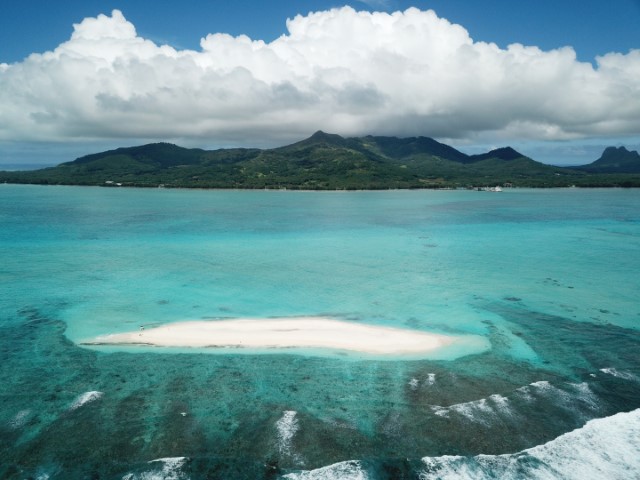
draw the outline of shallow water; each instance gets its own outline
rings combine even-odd
[[[566,445],[578,446],[583,457],[571,461],[584,464],[591,451],[605,452],[597,466],[614,479],[638,473],[638,466],[627,459],[640,454],[629,428],[637,435],[640,400],[640,278],[640,192],[636,190],[510,190],[500,193],[457,191],[314,192],[152,190],[0,185],[0,371],[3,381],[0,404],[0,478],[280,478],[436,478],[512,476],[531,467],[561,478],[573,470],[564,463]],[[371,359],[337,352],[290,351],[211,354],[188,350],[84,349],[76,344],[84,338],[161,323],[193,319],[325,315],[353,321],[459,335],[479,335],[491,344],[490,351],[459,351],[443,358],[417,361]],[[592,428],[599,428],[600,444],[589,435]],[[627,439],[613,449],[609,437]],[[620,423],[618,412],[632,412]]]

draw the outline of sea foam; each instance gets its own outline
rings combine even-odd
[[[426,468],[418,475],[421,480],[437,479],[476,480],[500,478],[514,480],[523,478],[543,480],[600,478],[617,479],[637,478],[640,473],[640,408],[628,413],[620,413],[610,417],[588,421],[583,427],[563,435],[547,443],[514,454],[498,455],[480,455],[473,457],[449,456],[422,458]]]
[[[588,383],[567,383],[565,389],[557,387],[546,381],[539,381],[516,389],[510,395],[515,399],[519,398],[530,404],[544,399],[565,410],[571,409],[585,418],[593,418],[594,414],[600,407],[597,396],[591,389]],[[435,415],[446,418],[451,418],[451,414],[457,414],[472,422],[487,425],[500,420],[510,422],[517,421],[522,414],[515,410],[511,398],[498,394],[493,394],[487,397],[467,402],[445,406],[432,405],[431,409]]]
[[[369,477],[359,461],[345,461],[317,469],[286,474],[281,478],[289,480],[367,480]]]
[[[77,397],[69,408],[69,410],[74,410],[86,404],[94,401],[102,397],[104,394],[103,392],[95,391],[90,391],[82,394]]]
[[[168,457],[151,460],[147,463],[152,464],[159,464],[160,470],[155,469],[135,474],[130,473],[121,478],[124,480],[188,480],[189,477],[187,476],[181,471],[187,460],[187,457]]]
[[[598,398],[586,382],[580,383],[566,383],[568,391],[557,387],[546,381],[537,381],[520,390],[526,396],[532,396],[543,397],[564,409],[580,414],[584,418],[590,418],[599,408]]]
[[[500,417],[512,417],[514,414],[507,398],[498,394],[495,394],[488,397],[468,402],[451,405],[447,407],[437,406],[432,406],[432,411],[439,416],[448,418],[452,412],[463,416],[473,422],[486,424],[490,421],[493,421]]]
[[[574,401],[574,397],[567,392],[553,385],[547,381],[539,381],[530,384],[528,388],[529,392],[535,395],[541,396],[554,401],[554,403],[562,406],[566,406],[568,405],[573,407]]]
[[[290,455],[292,447],[292,440],[299,428],[297,417],[296,419],[297,411],[284,411],[282,416],[276,423],[278,443],[278,448],[281,455]]]
[[[431,386],[435,384],[436,376],[436,374],[434,373],[429,373],[425,382],[426,385]]]
[[[31,410],[22,410],[17,413],[9,423],[9,426],[13,429],[18,429],[24,426],[27,422],[31,413]]]
[[[436,374],[432,373],[429,373],[425,379],[423,380],[422,385],[429,387],[434,385],[436,380]],[[421,383],[419,379],[414,377],[408,382],[408,384],[412,390],[417,390]]]
[[[615,368],[603,368],[599,370],[606,374],[619,378],[626,380],[635,381],[639,381],[638,377],[633,374],[628,372],[624,372],[620,371]]]
[[[578,399],[590,410],[597,410],[599,407],[596,395],[594,393],[591,389],[588,383],[583,382],[578,384],[574,383],[569,384],[572,389],[576,391]]]

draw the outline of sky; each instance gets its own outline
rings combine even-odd
[[[189,147],[216,148],[236,146],[273,147],[298,141],[318,130],[349,136],[367,135],[430,136],[470,154],[508,145],[543,163],[575,165],[593,162],[609,144],[640,150],[640,0],[535,0],[437,0],[427,1],[377,0],[338,2],[316,0],[248,1],[128,1],[68,0],[64,2],[26,1],[5,3],[0,10],[0,168],[4,165],[56,164],[110,148],[166,141]]]

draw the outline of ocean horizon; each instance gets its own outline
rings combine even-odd
[[[501,192],[412,190],[336,192],[148,189],[14,185],[0,185],[0,372],[3,380],[0,414],[0,479],[189,479],[212,478],[264,479],[634,478],[640,475],[640,275],[640,189],[505,189]],[[356,324],[473,339],[443,353],[420,358],[378,357],[336,348],[170,348],[123,345],[84,345],[86,339],[178,322],[323,317]]]

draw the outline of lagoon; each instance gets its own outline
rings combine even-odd
[[[631,460],[616,462],[606,438],[625,438],[614,449],[638,459],[637,434],[640,430],[640,301],[640,191],[616,189],[506,190],[502,192],[439,191],[321,192],[152,190],[0,185],[0,317],[3,389],[0,428],[0,478],[85,478],[96,473],[101,478],[402,478],[400,474],[437,478],[473,470],[473,479],[503,472],[497,460],[483,464],[478,455],[529,455],[546,468],[571,474],[573,467],[552,454],[573,445],[578,449],[575,465],[601,451],[605,472],[638,471]],[[437,358],[383,358],[331,349],[208,352],[196,350],[82,346],[84,339],[186,321],[206,322],[321,317],[368,326],[478,339]],[[595,430],[603,440],[598,444],[588,435]]]

